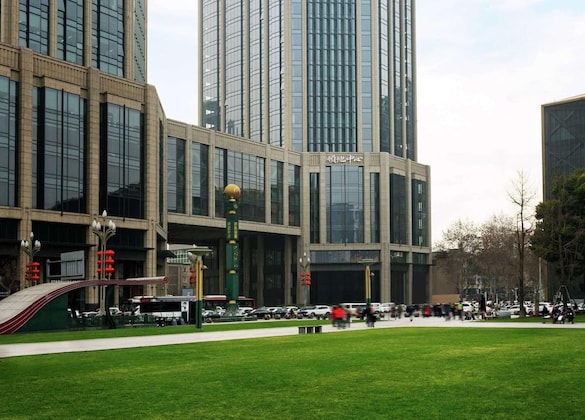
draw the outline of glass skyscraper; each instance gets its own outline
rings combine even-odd
[[[562,176],[569,176],[577,170],[585,167],[585,94],[542,105],[541,110],[542,117],[543,183],[543,200],[551,200],[555,180]],[[551,298],[558,292],[561,285],[555,264],[548,263],[545,289]],[[568,286],[571,298],[578,298],[583,296],[582,285],[573,284]]]
[[[311,291],[312,301],[326,295],[330,299],[355,300],[363,296],[360,259],[372,258],[377,262],[373,269],[380,275],[373,282],[372,290],[378,300],[425,301],[428,295],[430,250],[430,168],[417,162],[415,8],[414,0],[202,0],[200,12],[201,113],[200,120],[203,127],[301,154],[301,236],[296,239],[295,254],[310,253],[315,286]]]

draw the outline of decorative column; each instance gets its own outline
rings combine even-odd
[[[25,280],[25,288],[32,286],[39,282],[40,278],[40,263],[34,261],[34,257],[41,248],[41,242],[38,240],[34,240],[34,234],[32,231],[30,234],[30,240],[21,240],[20,246],[22,251],[28,256],[28,262],[26,263]]]
[[[224,189],[226,208],[226,290],[227,306],[225,316],[232,317],[237,316],[238,310],[238,305],[237,301],[239,294],[239,244],[238,246],[239,234],[238,201],[241,193],[240,188],[234,184],[229,184]]]

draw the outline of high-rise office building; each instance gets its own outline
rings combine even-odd
[[[545,201],[552,199],[552,190],[556,179],[561,176],[567,176],[579,169],[585,168],[585,94],[545,104],[541,106],[542,122],[543,193]],[[547,293],[552,298],[558,291],[561,285],[554,265],[549,265],[547,272]],[[585,295],[582,286],[570,285],[570,293],[572,298],[581,298]]]
[[[358,299],[361,282],[359,261],[366,258],[375,260],[376,277],[372,287],[376,299],[404,302],[428,300],[430,249],[430,168],[417,162],[415,10],[414,0],[224,0],[202,0],[200,9],[201,121],[203,127],[301,154],[301,233],[296,242],[295,255],[309,253],[315,286],[311,293],[312,301],[326,295],[328,301]]]
[[[0,5],[0,170],[0,276],[3,282],[1,289],[10,291],[29,286],[24,280],[24,259],[19,244],[33,232],[42,245],[35,257],[41,263],[40,283],[64,279],[96,278],[96,239],[91,230],[91,222],[105,211],[120,227],[108,245],[116,251],[116,279],[164,274],[165,219],[158,203],[159,174],[165,171],[158,157],[161,121],[166,121],[155,90],[146,84],[146,0],[92,0],[1,0]],[[62,255],[71,252],[83,252],[72,272],[65,273],[59,262]],[[92,288],[72,298],[72,302],[96,302],[96,289]],[[127,288],[120,294],[128,296],[138,291]]]
[[[90,223],[105,210],[119,228],[107,245],[116,252],[115,278],[168,275],[169,283],[161,288],[120,286],[117,301],[139,294],[179,294],[190,288],[188,267],[182,259],[168,260],[168,245],[193,244],[209,246],[214,253],[206,259],[204,293],[222,293],[225,289],[225,207],[223,191],[228,183],[237,183],[243,191],[239,201],[240,293],[255,298],[257,304],[330,303],[364,300],[371,283],[371,300],[411,303],[429,301],[430,225],[430,168],[417,162],[414,19],[414,4],[410,1],[299,1],[201,1],[201,127],[168,119],[154,87],[146,84],[147,1],[1,0],[0,7],[0,279],[13,291],[24,286],[25,259],[19,245],[32,231],[43,244],[35,259],[41,262],[41,283],[64,277],[58,262],[64,253],[82,251],[82,268],[66,278],[96,277],[96,239]],[[89,309],[97,303],[96,290],[87,290],[69,300],[77,309]],[[312,272],[312,286],[306,287],[298,277],[304,268]],[[365,280],[366,264],[375,275]]]

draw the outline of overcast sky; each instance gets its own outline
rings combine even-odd
[[[417,0],[418,160],[431,166],[433,244],[440,240],[443,232],[459,220],[482,224],[495,215],[515,216],[515,209],[507,196],[520,171],[524,171],[537,196],[536,205],[542,198],[541,104],[585,93],[585,0]],[[156,87],[167,117],[192,124],[197,123],[197,107],[196,0],[150,0],[148,30],[148,82]]]

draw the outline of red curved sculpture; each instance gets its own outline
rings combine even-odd
[[[9,296],[0,302],[0,335],[7,334],[11,334],[17,331],[48,303],[56,298],[73,290],[91,286],[112,285],[121,285],[125,286],[134,285],[163,284],[168,283],[168,279],[165,275],[160,277],[150,277],[110,280],[92,280],[46,283],[24,289]]]

